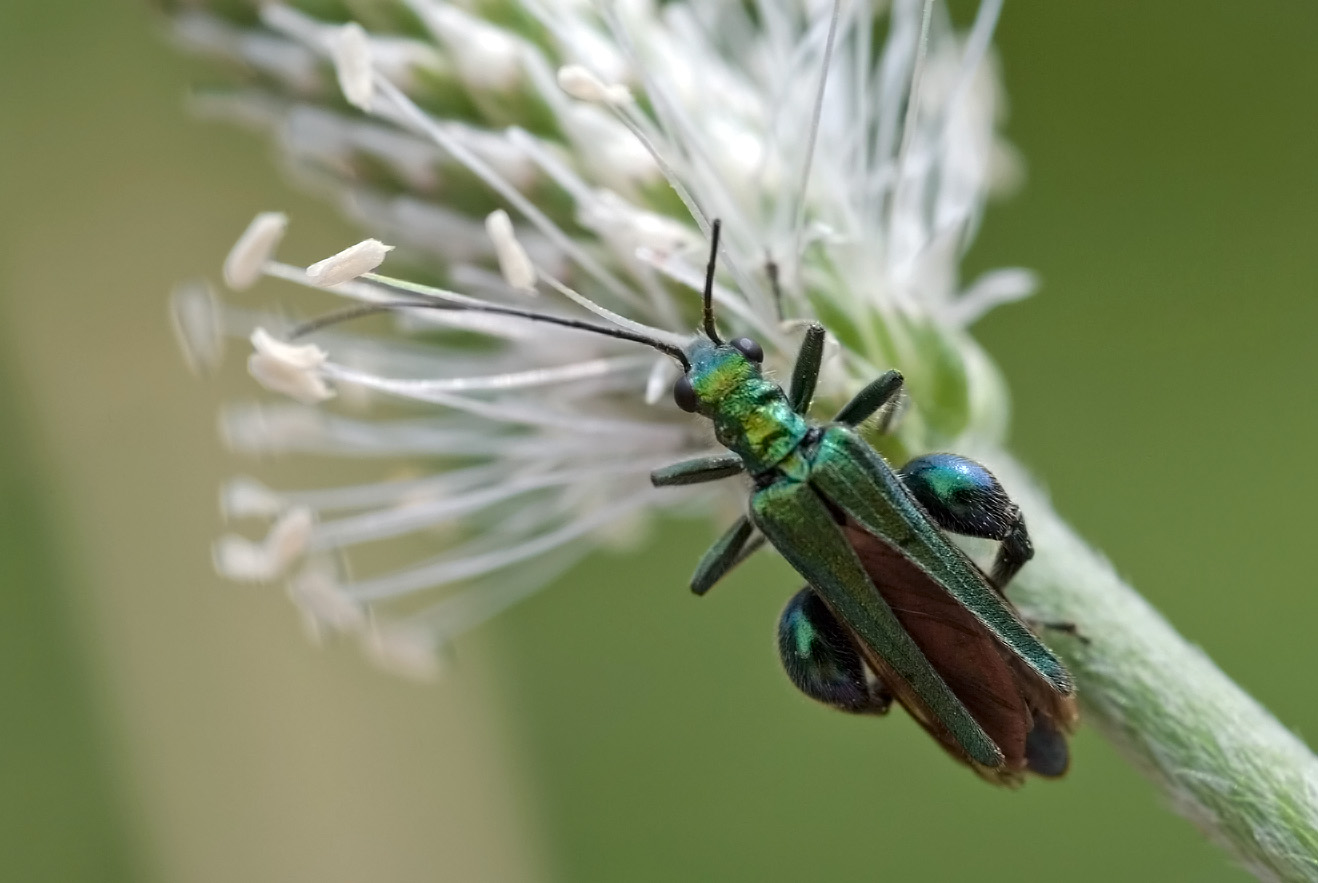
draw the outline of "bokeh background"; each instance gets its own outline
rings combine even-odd
[[[668,523],[638,552],[596,555],[561,582],[462,642],[458,675],[432,687],[399,682],[370,668],[350,647],[312,647],[279,589],[232,587],[212,575],[207,545],[220,528],[214,494],[223,475],[251,467],[223,453],[214,429],[217,402],[253,393],[238,364],[211,383],[189,376],[173,348],[164,299],[177,280],[216,273],[228,245],[256,210],[286,209],[295,219],[286,254],[318,258],[356,239],[325,207],[284,185],[260,140],[188,119],[184,98],[194,67],[172,53],[148,9],[136,0],[7,0],[0,8],[0,756],[0,878],[19,881],[696,880],[1246,880],[1091,729],[1079,733],[1070,778],[1000,793],[951,763],[900,713],[881,721],[845,719],[798,698],[778,670],[770,635],[793,581],[777,563],[759,560],[699,602],[683,586],[710,528]],[[1318,493],[1318,145],[1317,7],[1303,3],[1057,3],[1009,2],[997,39],[1012,108],[1008,131],[1029,164],[1025,190],[990,212],[967,270],[1018,263],[1040,270],[1044,291],[983,320],[978,335],[1003,366],[1015,393],[1014,448],[1049,487],[1059,507],[1178,627],[1300,735],[1317,734],[1313,501]]]

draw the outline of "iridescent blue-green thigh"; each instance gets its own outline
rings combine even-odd
[[[954,454],[938,453],[915,458],[898,471],[902,481],[940,527],[950,532],[1000,541],[1001,545],[990,578],[1000,590],[1034,554],[1022,514],[994,476],[978,462]]]
[[[882,714],[888,711],[893,697],[868,672],[854,638],[815,592],[807,585],[791,599],[780,617],[778,628],[778,644],[780,659],[789,678],[798,689],[810,698],[840,710],[853,713]]]

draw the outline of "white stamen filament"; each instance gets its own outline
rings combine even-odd
[[[624,283],[591,256],[544,213],[511,184],[490,165],[462,144],[421,110],[403,93],[391,84],[384,82],[378,84],[379,91],[393,102],[393,110],[399,121],[429,137],[480,178],[592,276],[599,281],[614,295],[625,301],[634,301],[635,297]]]
[[[293,507],[308,508],[322,516],[329,512],[358,510],[375,506],[400,505],[406,501],[461,493],[487,485],[505,473],[506,469],[497,463],[448,471],[419,478],[376,482],[359,485],[274,493],[248,478],[240,476],[230,480],[222,491],[221,506],[226,518],[265,514],[256,508],[245,509],[238,505],[253,489],[262,494],[273,494],[274,512]]]
[[[342,283],[335,288],[336,293],[355,298],[367,303],[392,302],[387,289],[396,289],[427,298],[459,304],[484,306],[487,302],[451,291],[366,272],[358,281]],[[682,346],[690,341],[687,336],[633,321],[603,307],[548,276],[547,282],[574,302],[618,326],[675,346]],[[268,275],[307,285],[308,281],[304,272],[289,265],[272,262],[266,269]],[[532,326],[531,321],[517,318],[497,317],[496,324],[503,327]],[[444,311],[431,311],[435,320],[452,321]],[[559,332],[557,326],[538,326],[548,331]],[[469,314],[465,319],[464,325],[479,317]],[[580,335],[576,330],[562,329],[566,334]]]
[[[598,418],[576,414],[524,400],[506,399],[495,402],[487,402],[437,390],[427,382],[384,378],[359,372],[331,363],[323,365],[326,375],[342,382],[352,383],[405,397],[444,405],[450,408],[501,422],[609,436],[664,441],[685,435],[682,430],[664,422]]]
[[[487,427],[471,424],[470,419],[362,420],[326,413],[302,405],[266,405],[231,406],[222,412],[221,429],[227,446],[238,452],[263,455],[298,453],[364,458],[453,457],[484,457],[521,462],[529,456],[578,459],[582,454],[582,437],[496,434],[492,437]],[[643,425],[628,443],[655,442],[641,449],[648,457],[665,456],[664,452],[682,450],[672,445],[673,431],[670,427],[662,440],[646,438]],[[610,442],[621,445],[623,438],[614,434]]]
[[[431,629],[441,643],[447,642],[480,625],[537,591],[541,585],[554,579],[580,558],[579,547],[563,546],[547,553],[537,560],[534,572],[525,570],[505,575],[494,584],[480,585],[456,592],[428,609],[415,615],[411,620],[414,624]]]
[[[631,462],[618,464],[601,463],[588,469],[568,470],[542,475],[515,477],[495,486],[440,499],[420,500],[390,509],[370,512],[317,525],[311,545],[312,550],[338,548],[397,536],[417,531],[485,509],[502,502],[542,489],[565,486],[574,483],[599,482],[613,477],[646,474],[650,471],[648,465]]]
[[[518,544],[500,547],[490,552],[467,556],[458,555],[444,556],[415,568],[376,579],[363,581],[345,586],[345,591],[354,599],[363,602],[379,601],[424,588],[472,579],[513,565],[542,554],[607,525],[628,512],[651,505],[652,492],[644,491],[605,507],[592,511],[549,532]]]
[[[666,357],[662,357],[654,361],[646,382],[644,400],[647,405],[654,405],[671,389],[677,373],[675,365],[672,360]]]

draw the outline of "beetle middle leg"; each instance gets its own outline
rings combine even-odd
[[[905,465],[898,473],[906,486],[939,526],[952,533],[1000,541],[1000,546],[990,573],[991,582],[1001,591],[1033,554],[1033,547],[1020,509],[1010,498],[995,477],[985,467],[974,461],[954,454],[938,453],[916,458]]]

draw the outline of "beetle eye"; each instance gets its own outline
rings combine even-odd
[[[688,376],[682,375],[675,381],[673,389],[673,398],[678,407],[687,412],[695,413],[697,409],[697,396]]]
[[[762,348],[759,343],[748,337],[741,337],[731,341],[730,345],[742,353],[747,359],[758,364],[763,361],[764,355]]]

